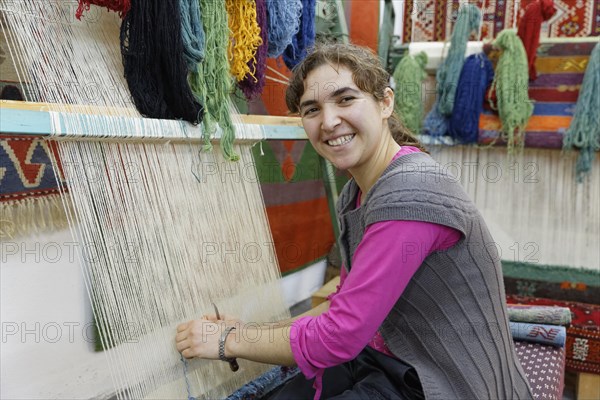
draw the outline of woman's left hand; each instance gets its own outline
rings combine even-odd
[[[198,320],[194,320],[178,325],[176,337],[176,346],[178,351],[187,359],[195,357],[217,360],[219,359],[219,341],[221,334],[225,327],[225,322],[216,323],[204,318]]]

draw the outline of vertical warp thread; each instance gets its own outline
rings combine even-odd
[[[206,108],[206,112],[203,122],[205,144],[202,149],[209,151],[213,148],[210,140],[212,135],[216,132],[216,125],[217,121],[222,130],[221,149],[226,159],[236,162],[240,157],[233,151],[233,142],[235,138],[235,133],[229,110],[229,97],[232,87],[232,81],[227,53],[228,49],[230,34],[227,18],[225,0],[199,0],[203,25],[205,29],[205,50],[206,56],[196,72],[190,73],[189,81],[193,92],[201,99]]]
[[[203,117],[203,108],[191,91],[187,82],[187,68],[183,53],[183,43],[181,33],[181,18],[179,0],[133,0],[131,8],[125,17],[121,27],[120,41],[125,77],[135,105],[141,114],[149,118],[183,119],[195,124],[199,123]]]
[[[595,152],[600,150],[600,98],[599,94],[600,90],[600,44],[597,43],[592,52],[585,73],[572,121],[563,138],[563,149],[570,149],[577,146],[580,150],[576,165],[576,174],[578,182],[582,182],[587,174],[591,172],[592,164],[596,155]]]
[[[302,0],[266,0],[268,24],[268,57],[276,58],[280,56],[291,42],[293,38],[300,28],[300,20],[302,13]]]
[[[509,153],[513,151],[516,146],[523,148],[524,142],[525,128],[533,111],[533,105],[528,96],[528,68],[527,57],[522,42],[513,30],[503,30],[493,42],[494,46],[502,50],[497,64],[491,92],[495,90],[497,101],[497,106],[490,101],[492,109],[497,110],[502,124],[500,136],[506,140]]]
[[[256,16],[258,25],[260,29],[260,37],[262,42],[257,49],[255,56],[248,63],[248,67],[251,73],[237,83],[247,100],[254,100],[262,93],[265,83],[265,78],[268,44],[267,17],[266,0],[256,0]]]
[[[315,24],[316,0],[302,0],[302,14],[300,20],[300,24],[298,32],[292,37],[292,42],[287,46],[282,55],[285,65],[291,70],[303,59],[306,57],[308,49],[314,45],[316,33],[315,32]]]
[[[204,58],[205,35],[202,23],[200,7],[197,0],[180,0],[181,17],[182,25],[182,37],[184,49],[184,56],[186,60],[189,72],[197,71],[198,65]]]
[[[188,364],[186,359],[185,359],[181,354],[180,359],[183,365],[183,373],[185,384],[186,384],[187,400],[196,400],[196,398],[192,395],[190,381],[189,382],[188,369]]]
[[[427,75],[425,68],[428,58],[426,52],[420,52],[414,56],[408,54],[403,57],[397,65],[394,71],[393,76],[395,83],[395,110],[403,123],[413,134],[419,134],[422,126],[423,112],[422,89],[422,83],[425,79]]]
[[[449,121],[449,133],[458,143],[476,143],[478,138],[479,130],[479,121],[483,106],[486,90],[493,80],[494,74],[492,63],[484,53],[478,53],[470,56],[466,59],[458,82],[453,111]]]

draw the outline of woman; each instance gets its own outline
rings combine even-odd
[[[305,131],[317,152],[340,169],[349,171],[352,177],[341,193],[337,206],[340,229],[339,243],[343,262],[340,285],[329,301],[297,318],[274,327],[257,342],[246,342],[242,333],[216,324],[214,318],[188,322],[178,327],[177,348],[184,357],[219,359],[219,339],[223,338],[221,359],[239,357],[266,363],[298,366],[302,373],[273,396],[278,399],[314,398],[486,399],[533,398],[525,376],[514,351],[507,318],[501,268],[493,241],[480,214],[455,179],[445,173],[423,150],[419,143],[402,126],[393,112],[394,94],[389,85],[389,75],[381,66],[377,57],[368,50],[354,45],[328,44],[318,46],[294,69],[285,98],[290,111],[300,114]],[[218,332],[209,338],[206,332]]]

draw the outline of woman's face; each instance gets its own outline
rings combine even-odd
[[[347,67],[324,64],[311,71],[304,82],[305,90],[300,100],[300,113],[304,128],[311,143],[317,152],[341,170],[348,170],[353,174],[358,173],[360,168],[367,168],[384,146],[384,136],[390,134],[387,121],[393,110],[393,95],[389,88],[383,101],[376,101],[373,96],[360,90],[352,79],[352,73]]]

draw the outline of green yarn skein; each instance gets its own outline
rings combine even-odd
[[[458,12],[456,23],[453,29],[448,55],[438,70],[436,76],[438,88],[438,110],[443,116],[448,116],[452,113],[457,86],[462,68],[465,60],[465,54],[469,37],[471,32],[479,30],[481,23],[481,12],[479,8],[472,4],[462,4]]]
[[[427,75],[425,69],[428,59],[426,53],[421,52],[414,56],[407,54],[398,63],[394,71],[393,76],[395,83],[395,111],[398,115],[406,127],[414,134],[419,134],[422,128],[423,112],[422,89],[422,83],[425,79]]]
[[[207,151],[212,150],[211,137],[216,131],[216,122],[223,131],[220,144],[223,155],[226,159],[232,161],[238,161],[239,157],[232,148],[235,138],[235,129],[229,111],[229,95],[233,85],[228,58],[229,30],[227,15],[225,11],[225,0],[200,0],[202,22],[205,29],[205,57],[198,67],[197,71],[191,73],[189,77],[189,83],[194,94],[200,98],[205,106],[205,114],[203,122],[203,134],[205,142],[203,149]]]
[[[496,67],[495,75],[491,89],[496,91],[497,107],[490,101],[492,108],[498,111],[502,125],[500,136],[506,141],[509,152],[513,152],[516,147],[523,148],[525,128],[533,112],[533,104],[528,95],[528,83],[529,79],[527,55],[521,40],[514,30],[503,30],[493,42],[494,46],[502,50],[501,54]]]
[[[576,166],[576,174],[578,182],[582,182],[587,174],[591,173],[592,163],[595,157],[595,152],[600,149],[600,45],[597,42],[590,56],[581,87],[573,118],[569,127],[567,130],[563,139],[563,149],[569,149],[575,147],[580,149],[579,155]]]

